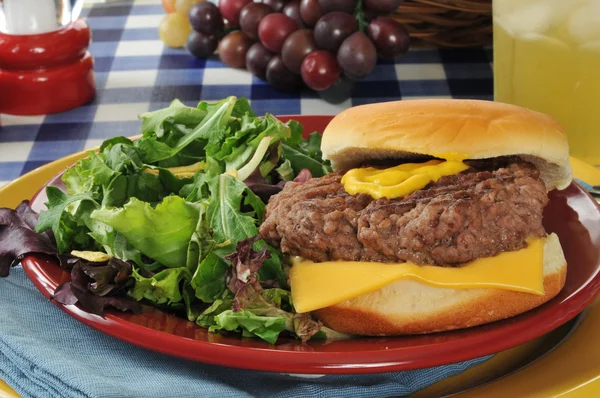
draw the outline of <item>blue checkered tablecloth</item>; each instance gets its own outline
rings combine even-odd
[[[169,49],[158,38],[157,28],[164,15],[160,0],[141,0],[86,4],[82,13],[94,32],[90,50],[95,59],[97,95],[92,103],[64,113],[29,117],[0,115],[0,185],[49,162],[80,150],[97,146],[105,139],[119,135],[129,136],[137,134],[139,129],[137,114],[166,106],[172,99],[177,98],[192,106],[201,100],[218,100],[230,95],[248,97],[257,113],[292,114],[335,114],[347,107],[366,103],[422,97],[491,99],[493,90],[491,49],[444,49],[412,50],[396,62],[380,60],[374,72],[357,84],[352,98],[339,105],[327,104],[313,92],[306,90],[290,94],[279,92],[246,71],[227,68],[215,57],[207,60],[194,58],[183,49]]]

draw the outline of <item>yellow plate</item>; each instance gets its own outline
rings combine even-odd
[[[433,397],[464,391],[454,396],[460,398],[483,397],[489,398],[502,397],[561,397],[575,398],[600,397],[600,342],[597,336],[600,329],[600,300],[596,300],[574,332],[554,350],[525,367],[506,376],[502,376],[528,363],[542,351],[553,346],[564,336],[567,326],[535,340],[495,355],[492,359],[461,374],[444,380],[413,395],[414,398]],[[77,160],[85,155],[86,150],[52,162],[30,172],[16,180],[0,188],[0,207],[16,207],[23,199],[31,198],[44,183]],[[593,185],[600,185],[600,171],[577,159],[572,158],[571,162],[575,176]],[[0,379],[0,398],[19,398],[18,394]]]

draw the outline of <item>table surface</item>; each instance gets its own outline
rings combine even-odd
[[[138,0],[91,4],[86,4],[82,13],[92,29],[92,43],[89,48],[95,60],[96,98],[89,104],[64,113],[31,117],[0,115],[0,185],[49,162],[80,150],[97,146],[105,139],[118,135],[129,136],[137,134],[139,130],[138,114],[167,106],[175,97],[189,105],[195,105],[200,101],[218,100],[231,95],[248,97],[256,114],[335,114],[351,106],[376,102],[429,97],[493,99],[492,53],[490,48],[412,50],[396,62],[381,60],[371,74],[357,83],[352,98],[338,105],[323,102],[316,93],[309,90],[287,93],[279,92],[247,71],[228,68],[216,58],[196,59],[182,49],[167,48],[158,38],[157,27],[164,14],[160,0]]]

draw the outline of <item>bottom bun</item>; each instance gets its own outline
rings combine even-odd
[[[412,280],[400,280],[377,290],[326,308],[314,311],[313,314],[326,326],[340,332],[358,335],[375,336],[385,336],[409,334],[423,334],[471,327],[511,317],[539,306],[556,296],[564,286],[567,269],[566,261],[558,238],[554,233],[545,238],[544,249],[544,296],[495,288],[461,289],[438,288]]]

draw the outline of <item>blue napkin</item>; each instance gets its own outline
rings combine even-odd
[[[261,396],[290,398],[297,397],[334,397],[357,396],[366,397],[405,396],[451,376],[456,375],[471,367],[486,361],[490,356],[450,365],[418,370],[367,375],[329,375],[318,378],[301,378],[291,375],[233,369],[178,359],[133,346],[106,335],[75,320],[47,301],[28,279],[21,267],[13,269],[9,278],[0,279],[0,377],[24,397],[48,398],[65,397],[216,397],[220,398]]]

